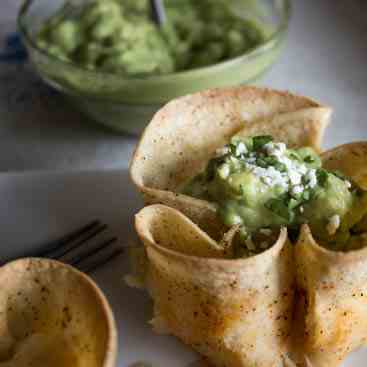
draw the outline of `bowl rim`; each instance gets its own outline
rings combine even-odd
[[[292,11],[292,0],[281,0],[284,10],[281,17],[281,21],[275,31],[266,41],[238,56],[207,66],[159,75],[153,75],[126,77],[116,72],[112,72],[88,69],[76,63],[64,61],[49,53],[46,50],[39,48],[30,35],[24,22],[24,18],[35,0],[25,0],[22,4],[18,12],[16,23],[20,34],[26,45],[36,51],[44,57],[46,57],[54,63],[66,68],[73,69],[80,73],[88,74],[91,76],[97,76],[101,78],[114,78],[119,77],[123,81],[134,82],[153,82],[168,81],[177,77],[190,77],[201,74],[204,70],[214,72],[224,67],[229,67],[233,64],[255,57],[258,54],[266,51],[283,33],[287,31]]]

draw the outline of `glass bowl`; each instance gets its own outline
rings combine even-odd
[[[279,54],[287,32],[290,13],[290,0],[231,0],[241,12],[241,4],[246,11],[245,17],[254,19],[267,29],[269,34],[266,42],[238,57],[209,66],[165,75],[128,78],[117,74],[85,69],[79,65],[59,60],[36,45],[35,38],[43,22],[59,9],[63,5],[65,0],[26,0],[19,11],[18,20],[18,28],[29,53],[31,62],[37,72],[45,82],[64,94],[75,106],[97,122],[120,131],[136,134],[140,133],[151,119],[153,115],[163,104],[176,97],[210,88],[240,85],[254,80],[273,64]],[[79,4],[84,0],[73,0]]]

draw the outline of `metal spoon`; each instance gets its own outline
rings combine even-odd
[[[163,2],[163,0],[150,0],[151,7],[152,13],[152,17],[155,23],[160,27],[162,27],[166,21],[166,13],[165,8]]]

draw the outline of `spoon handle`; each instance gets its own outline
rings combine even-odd
[[[155,23],[160,26],[162,27],[166,20],[166,15],[165,8],[163,2],[163,0],[150,0],[152,12],[152,16]]]

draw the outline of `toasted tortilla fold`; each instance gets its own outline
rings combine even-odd
[[[158,112],[145,130],[137,147],[130,166],[131,179],[143,195],[146,204],[161,203],[180,210],[213,238],[217,240],[222,237],[224,229],[217,217],[215,206],[211,203],[183,195],[178,193],[180,187],[204,168],[216,149],[226,144],[233,135],[239,132],[243,135],[271,134],[277,140],[281,140],[293,147],[308,145],[319,151],[322,138],[330,117],[330,109],[310,99],[279,91],[250,87],[212,90],[179,98],[169,103]]]
[[[283,360],[289,350],[289,335],[291,326],[294,282],[292,247],[287,239],[287,229],[282,229],[278,239],[272,247],[259,255],[244,259],[225,259],[226,253],[217,253],[215,243],[195,224],[174,209],[161,205],[154,205],[143,208],[136,216],[136,230],[145,247],[148,258],[147,285],[154,301],[154,316],[152,323],[156,331],[173,334],[208,358],[213,366],[224,367],[276,367],[283,366]],[[230,240],[230,233],[226,240]]]
[[[298,287],[302,290],[306,302],[305,307],[305,325],[303,339],[304,353],[311,366],[320,367],[334,367],[339,366],[347,355],[358,347],[367,346],[367,247],[345,253],[332,251],[318,245],[315,241],[308,226],[304,224],[295,251],[297,270]]]
[[[327,169],[332,170],[338,170],[358,184],[362,189],[367,190],[367,141],[362,142],[355,142],[338,146],[335,148],[324,152],[321,156],[323,162],[323,166]]]
[[[111,309],[102,293],[90,278],[71,267],[52,260],[30,258],[14,261],[0,268],[0,367],[7,367],[109,367],[114,367],[116,362],[117,346],[117,333]]]
[[[295,249],[295,254],[297,266],[297,283],[303,297],[306,301],[304,307],[304,323],[303,344],[305,348],[304,353],[313,367],[330,367],[339,366],[345,357],[352,351],[361,346],[367,345],[367,241],[361,237],[360,249],[347,252],[338,252],[327,249],[317,244],[308,226],[304,225],[301,230],[300,236]],[[322,154],[323,166],[330,170],[337,170],[344,174],[363,188],[367,189],[367,142],[357,142],[339,146]]]

